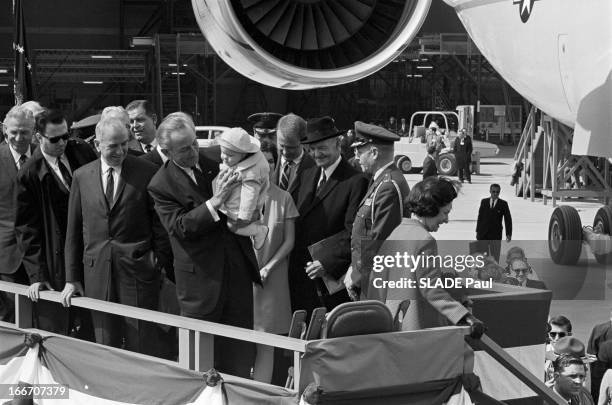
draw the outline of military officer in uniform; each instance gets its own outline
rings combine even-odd
[[[404,208],[404,202],[410,190],[408,185],[402,173],[394,164],[394,142],[399,141],[400,137],[392,132],[381,127],[357,121],[355,125],[355,141],[350,145],[354,150],[355,158],[364,172],[372,176],[369,187],[359,206],[352,229],[351,242],[351,267],[345,277],[345,285],[351,297],[356,301],[360,290],[362,299],[367,296],[372,258],[382,243],[401,222],[403,217],[409,217],[409,213]]]
[[[249,116],[247,120],[252,123],[253,127],[253,135],[259,140],[267,139],[271,141],[276,145],[276,130],[277,124],[282,115],[277,113],[271,112],[265,112],[261,113],[256,113]]]

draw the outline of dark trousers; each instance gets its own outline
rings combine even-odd
[[[115,347],[122,347],[127,350],[152,355],[157,355],[158,347],[157,329],[156,324],[131,318],[124,317],[93,311],[92,318],[96,342]],[[156,279],[145,282],[126,274],[122,271],[114,271],[118,267],[114,266],[109,287],[109,301],[146,309],[157,310],[159,295],[159,275]]]
[[[467,161],[462,164],[458,166],[458,176],[460,181],[466,180],[470,182],[471,182],[471,170],[470,166],[471,166],[470,162],[467,162]]]
[[[500,254],[501,250],[501,239],[479,239],[480,243],[479,246],[486,252],[495,259],[499,265]]]
[[[0,319],[6,322],[15,323],[15,294],[0,292]],[[17,271],[11,274],[4,274],[0,273],[0,280],[20,284],[29,285],[29,278],[22,264]]]
[[[59,303],[40,300],[34,304],[34,327],[43,330],[89,341],[95,341],[90,310],[73,306],[68,308],[64,307]]]
[[[180,315],[194,318],[253,330],[253,284],[248,272],[248,262],[235,240],[233,235],[225,235],[223,247],[225,255],[222,284],[218,302],[212,312],[205,314],[184,313],[182,310]],[[249,379],[251,370],[254,365],[256,352],[255,344],[248,342],[218,336],[214,336],[214,366],[218,371]],[[198,281],[198,275],[176,270],[177,284],[182,284],[184,280],[177,280],[184,277]]]

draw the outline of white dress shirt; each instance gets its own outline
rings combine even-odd
[[[58,178],[59,178],[66,188],[70,189],[70,187],[64,178],[60,170],[57,162],[57,158],[49,155],[41,148],[42,153],[44,158]],[[61,162],[65,165],[68,170],[72,173],[72,170],[66,157],[64,153],[60,157]]]
[[[149,144],[147,144],[140,142],[141,147],[144,152],[147,153],[146,147],[147,145],[151,145],[152,148],[151,151],[157,146],[157,142],[156,139],[152,139],[154,140]]]
[[[12,155],[14,159],[15,164],[18,170],[19,169],[20,169],[19,161],[21,156],[21,154],[20,154],[14,150],[10,143],[7,142],[8,145]],[[28,159],[31,157],[31,153],[32,147],[30,146],[26,152],[25,154]]]
[[[338,166],[342,158],[340,155],[337,160],[331,165],[325,169],[324,169],[326,181],[328,181],[331,177],[333,173]],[[321,172],[319,180],[317,184],[318,186],[321,182],[323,177],[322,172]]]
[[[103,190],[104,194],[106,191],[108,171],[111,167],[101,158],[101,175]],[[113,194],[113,198],[116,200],[119,183],[120,174],[122,169],[120,165],[117,167],[112,167],[114,171],[113,172],[114,187]]]

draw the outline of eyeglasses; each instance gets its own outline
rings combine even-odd
[[[55,137],[50,138],[47,136],[43,134],[41,134],[43,137],[47,139],[50,143],[55,144],[59,142],[61,140],[66,141],[70,138],[70,134],[69,133],[65,133],[65,134]]]
[[[549,332],[549,336],[554,339],[555,338],[557,337],[562,338],[567,336],[567,333],[565,332]]]
[[[530,269],[528,268],[522,268],[518,269],[513,269],[514,272],[518,274],[521,273],[529,273]]]

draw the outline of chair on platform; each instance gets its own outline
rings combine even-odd
[[[393,316],[387,306],[380,301],[370,300],[365,301],[349,302],[341,304],[332,310],[328,315],[323,327],[321,338],[330,338],[392,332],[394,323]]]

